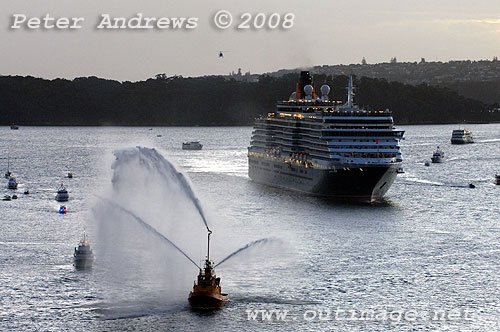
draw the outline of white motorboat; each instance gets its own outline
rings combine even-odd
[[[67,201],[69,200],[69,194],[67,190],[61,182],[61,185],[57,192],[55,199],[60,202]]]
[[[17,189],[18,185],[17,180],[16,182],[16,178],[12,177],[10,177],[8,183],[8,189]]]
[[[444,151],[439,148],[439,145],[431,158],[432,163],[441,163],[445,161],[445,156]]]
[[[182,149],[185,150],[201,150],[203,146],[199,141],[193,141],[189,142],[183,142],[182,145]]]

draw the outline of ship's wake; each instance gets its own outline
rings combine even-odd
[[[500,138],[495,138],[497,139],[489,139],[476,141],[475,143],[496,143],[500,142]]]
[[[405,175],[407,176],[402,176],[400,181],[407,184],[419,184],[423,185],[440,186],[446,186],[446,184],[442,182],[434,181],[429,180],[409,175]]]
[[[475,184],[482,183],[486,183],[490,181],[483,179],[479,179],[466,183],[441,182],[429,180],[409,175],[407,175],[398,180],[402,183],[408,185],[413,185],[432,186],[439,187],[462,188],[470,188],[470,183]]]

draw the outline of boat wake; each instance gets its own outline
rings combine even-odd
[[[406,177],[401,177],[401,182],[408,185],[425,185],[441,187],[460,188],[470,188],[469,183],[449,183],[433,181],[425,179],[415,177],[411,176],[404,176]],[[476,180],[471,182],[474,183],[474,184],[488,182],[487,180]]]
[[[496,138],[498,139],[491,139],[476,141],[476,143],[496,143],[500,142],[500,138]]]
[[[186,305],[181,303],[179,298],[177,301],[163,297],[159,297],[151,294],[148,297],[139,299],[124,301],[117,303],[104,303],[106,302],[99,303],[94,311],[103,321],[112,320],[129,319],[150,316],[169,314],[179,312],[186,309]]]
[[[271,304],[275,304],[282,305],[280,304],[291,305],[298,305],[296,306],[305,305],[313,305],[320,304],[320,301],[307,300],[293,299],[286,299],[273,296],[233,296],[231,301],[236,301],[242,303],[248,303]]]
[[[411,176],[403,176],[405,177],[401,177],[401,181],[408,184],[422,184],[436,186],[446,186],[446,184],[441,182],[433,181],[425,179],[415,177]]]

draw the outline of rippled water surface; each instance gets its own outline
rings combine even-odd
[[[451,145],[449,140],[456,125],[404,127],[406,139],[401,142],[405,173],[398,176],[383,202],[370,205],[355,205],[336,202],[270,188],[251,182],[247,175],[246,149],[251,135],[251,127],[221,128],[118,128],[22,127],[18,130],[0,129],[0,169],[5,172],[9,153],[12,171],[20,184],[16,192],[20,199],[0,202],[0,330],[88,331],[163,330],[196,331],[207,329],[230,331],[356,330],[367,331],[406,330],[496,330],[500,328],[500,187],[493,184],[495,173],[500,173],[500,125],[468,125],[476,140],[475,144]],[[209,313],[192,312],[188,307],[187,297],[198,270],[173,249],[103,203],[103,197],[111,199],[113,151],[136,146],[155,147],[189,177],[214,232],[212,257],[216,262],[249,242],[263,238],[272,238],[275,244],[251,250],[216,268],[224,291],[230,293],[231,301],[223,310]],[[130,207],[199,261],[205,253],[204,227],[192,205],[149,180],[140,170],[119,181],[134,183],[119,193],[131,200]],[[73,268],[72,253],[85,227],[96,255],[96,265],[89,271],[78,271]],[[248,320],[247,310],[289,310],[287,320]],[[67,187],[71,197],[64,216],[58,214],[59,203],[54,200],[55,192],[62,181]],[[438,144],[447,154],[447,162],[424,167]],[[181,151],[181,141],[197,139],[205,145],[201,151]],[[374,312],[382,316],[363,320],[348,318],[361,312]],[[0,195],[12,194],[4,178]],[[74,179],[64,178],[68,171],[74,172]],[[475,183],[476,189],[466,188],[468,183]],[[382,313],[393,313],[391,317],[383,317]],[[410,312],[407,317],[396,316]],[[439,316],[440,309],[447,317]]]

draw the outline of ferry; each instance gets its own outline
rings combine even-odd
[[[464,129],[456,129],[458,130],[453,130],[451,139],[451,143],[454,144],[463,144],[474,143],[473,137],[471,131]]]
[[[399,144],[405,132],[394,128],[392,113],[388,110],[369,110],[361,108],[354,103],[354,88],[352,76],[348,80],[346,103],[330,100],[328,96],[331,87],[323,84],[320,89],[321,97],[317,93],[313,79],[308,71],[302,71],[296,89],[286,101],[278,102],[276,110],[256,119],[248,152],[249,176],[254,182],[302,192],[319,196],[369,202],[382,198],[390,188],[402,166],[402,157]]]

